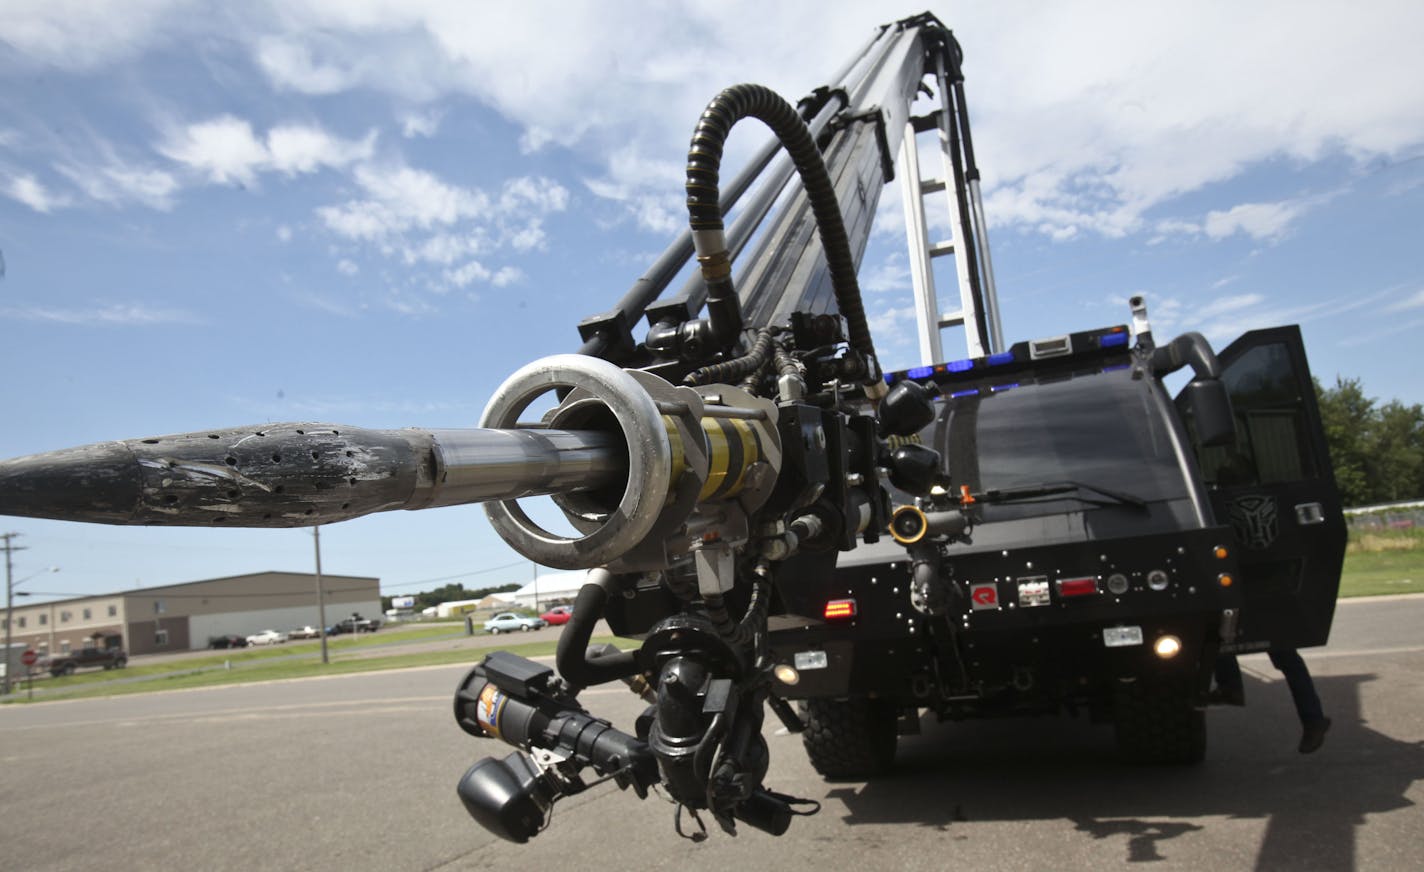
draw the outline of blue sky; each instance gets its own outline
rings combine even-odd
[[[826,79],[877,26],[921,10],[871,2],[555,3],[547,10],[451,2],[316,0],[226,5],[183,0],[9,2],[0,43],[0,394],[0,456],[220,426],[306,419],[372,427],[472,427],[493,389],[520,364],[577,347],[576,321],[611,307],[682,225],[681,165],[697,113],[722,86],[761,81],[794,100]],[[960,37],[1006,335],[1010,341],[1126,321],[1126,297],[1146,294],[1160,336],[1197,328],[1220,346],[1247,328],[1299,322],[1320,378],[1359,377],[1371,395],[1423,403],[1416,336],[1424,326],[1424,188],[1423,11],[1405,2],[1343,3],[936,4],[933,9]],[[19,532],[16,579],[59,565],[20,589],[85,594],[271,569],[310,570],[309,532],[118,528],[5,518],[0,530]],[[325,571],[380,576],[388,592],[410,592],[448,578],[478,585],[530,579],[534,569],[493,536],[478,506],[373,516],[322,530]],[[890,368],[917,364],[898,193],[891,185],[861,273],[878,348]],[[729,166],[762,138],[739,127],[731,142]]]

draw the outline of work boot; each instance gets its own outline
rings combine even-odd
[[[1208,693],[1208,702],[1212,704],[1242,707],[1245,705],[1244,688],[1237,688],[1229,690],[1217,686]]]
[[[1331,725],[1331,720],[1327,717],[1305,725],[1298,749],[1299,753],[1306,754],[1315,752],[1323,745],[1326,734]]]

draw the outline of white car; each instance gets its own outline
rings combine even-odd
[[[317,628],[310,625],[307,625],[292,631],[288,635],[288,639],[316,639],[322,637],[322,631]]]
[[[271,629],[267,629],[258,633],[246,636],[248,645],[252,646],[284,643],[287,639],[287,634]]]
[[[492,634],[516,631],[526,632],[543,628],[547,624],[540,618],[529,617],[510,612],[498,614],[484,623],[484,629]]]

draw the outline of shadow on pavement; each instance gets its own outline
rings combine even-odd
[[[1309,868],[1352,869],[1355,865],[1355,832],[1366,816],[1413,805],[1405,793],[1424,773],[1423,743],[1399,741],[1365,726],[1359,706],[1360,690],[1374,675],[1316,677],[1334,724],[1324,749],[1308,757],[1295,752],[1300,728],[1283,683],[1247,679],[1249,708],[1208,710],[1208,759],[1197,767],[1128,766],[1115,758],[1111,727],[1068,717],[936,724],[927,717],[923,735],[902,737],[895,775],[868,783],[828,785],[829,812],[843,803],[846,823],[910,824],[949,830],[956,822],[1066,820],[1095,840],[1127,835],[1127,863],[1164,860],[1162,848],[1172,840],[1212,824],[1202,818],[1266,820],[1266,832],[1254,865],[1258,869]]]

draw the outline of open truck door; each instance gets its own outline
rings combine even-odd
[[[1226,650],[1247,651],[1278,647],[1298,648],[1325,644],[1329,636],[1346,544],[1346,528],[1313,384],[1298,326],[1291,325],[1248,332],[1218,354],[1236,423],[1234,441],[1224,446],[1201,445],[1193,426],[1189,428],[1216,518],[1234,529],[1242,596],[1240,635]],[[1178,407],[1191,420],[1183,394],[1178,394]]]

